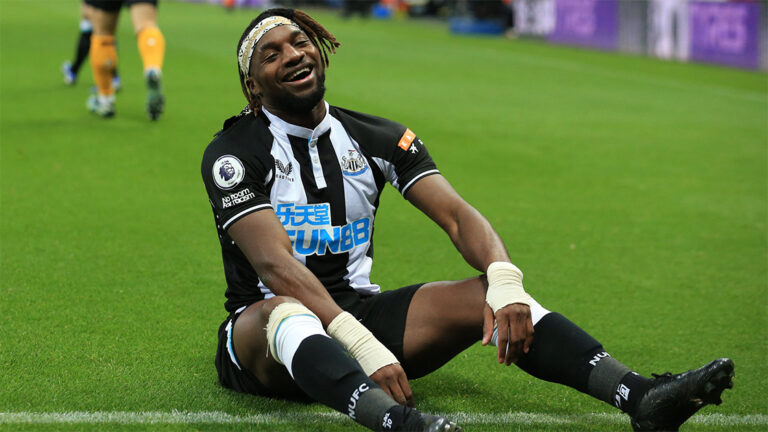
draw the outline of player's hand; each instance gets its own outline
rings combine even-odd
[[[492,337],[494,317],[498,327],[497,356],[498,362],[508,365],[516,362],[522,354],[527,354],[533,341],[534,332],[530,309],[526,304],[514,303],[499,309],[495,317],[489,305],[485,304],[484,317],[483,345],[489,343]]]
[[[391,364],[378,369],[369,377],[386,392],[391,397],[398,403],[410,407],[414,407],[413,395],[406,375],[400,364]]]

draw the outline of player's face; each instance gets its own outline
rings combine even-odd
[[[261,94],[261,103],[268,108],[273,108],[292,113],[303,113],[309,111],[322,101],[325,89],[324,84],[324,69],[319,50],[302,31],[292,26],[284,25],[268,31],[259,41],[254,50],[251,65],[251,77],[248,84],[252,94]]]

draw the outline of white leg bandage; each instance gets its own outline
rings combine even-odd
[[[307,338],[314,335],[322,335],[327,336],[319,319],[315,314],[303,305],[296,303],[281,303],[271,312],[267,326],[267,339],[270,353],[277,362],[285,365],[289,373],[293,378],[292,367],[292,359],[302,341]]]

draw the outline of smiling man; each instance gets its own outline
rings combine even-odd
[[[371,430],[460,431],[451,420],[417,412],[408,380],[433,372],[476,341],[496,345],[496,361],[517,366],[540,379],[564,384],[608,403],[629,414],[635,430],[674,430],[704,405],[720,402],[721,392],[732,386],[733,364],[730,359],[718,359],[694,371],[649,379],[638,375],[610,356],[601,344],[563,316],[545,309],[523,290],[521,271],[511,263],[505,246],[486,219],[458,195],[438,171],[423,142],[408,128],[395,122],[329,105],[324,99],[325,68],[339,43],[324,27],[299,10],[273,9],[264,12],[247,26],[236,48],[241,83],[248,105],[240,115],[228,119],[205,152],[201,169],[220,239],[227,284],[225,307],[229,315],[220,327],[216,362],[220,383],[229,389],[263,396],[315,400],[344,413]],[[431,282],[385,291],[370,280],[373,255],[373,227],[381,193],[387,182],[446,232],[460,254],[479,274],[464,280]]]

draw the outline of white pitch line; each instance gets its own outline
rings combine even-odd
[[[217,411],[199,412],[172,411],[166,412],[101,412],[0,412],[0,424],[124,424],[128,425],[141,424],[272,424],[334,422],[346,421],[346,416],[333,412],[272,413],[244,415],[235,415]],[[500,413],[478,413],[456,412],[442,414],[463,424],[498,424],[515,425],[598,424],[611,425],[628,423],[627,415],[618,413],[600,413],[576,415],[564,415],[520,412]],[[768,414],[729,415],[721,414],[700,414],[691,418],[688,423],[710,426],[768,426]]]

